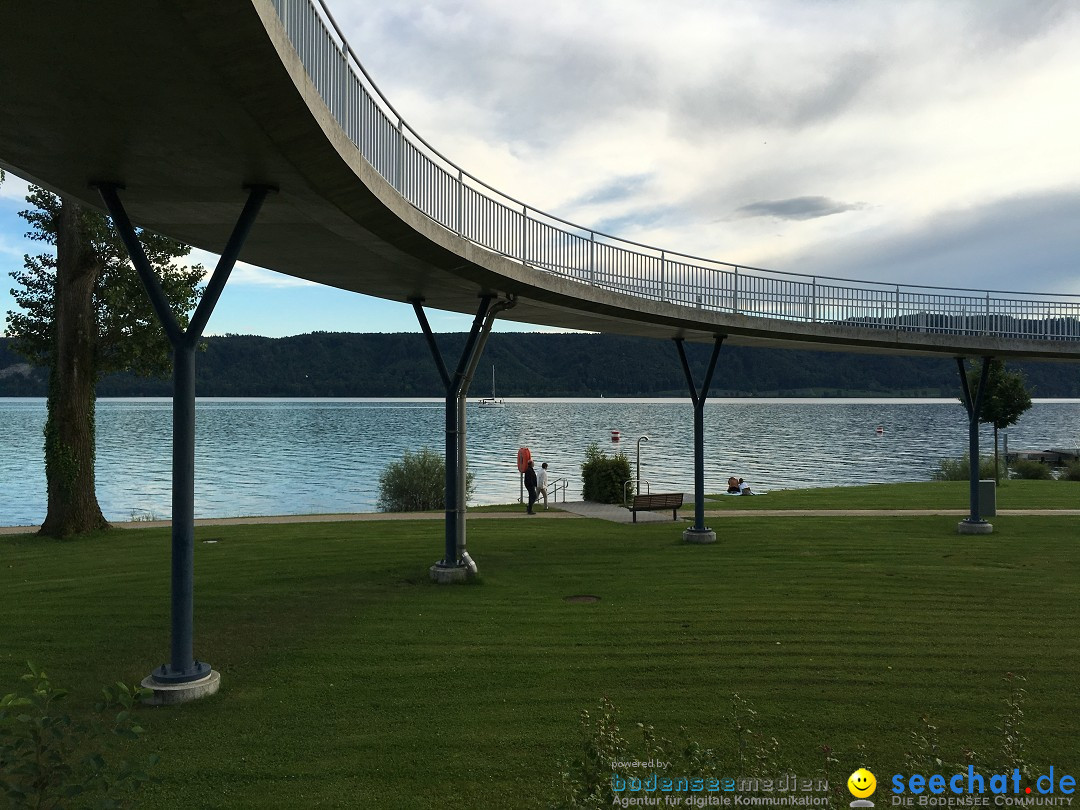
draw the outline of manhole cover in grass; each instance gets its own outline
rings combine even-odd
[[[572,595],[564,597],[564,601],[572,603],[591,603],[600,601],[600,597],[595,595],[580,594],[582,595]]]

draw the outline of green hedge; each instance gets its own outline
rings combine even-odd
[[[594,443],[586,449],[586,460],[582,463],[583,499],[587,501],[618,504],[623,502],[623,489],[625,482],[632,478],[628,457],[620,452],[610,457],[600,448],[598,443]]]

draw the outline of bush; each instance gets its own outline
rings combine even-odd
[[[416,452],[406,451],[400,461],[390,463],[381,473],[379,479],[379,496],[377,504],[380,511],[393,512],[424,511],[445,508],[446,467],[444,458],[429,448],[425,447]],[[466,500],[471,498],[475,490],[475,476],[468,472],[466,482]]]
[[[619,453],[610,458],[595,442],[586,449],[586,459],[582,464],[582,496],[584,500],[602,503],[622,503],[624,498],[623,489],[625,482],[632,478],[629,461],[625,454]]]
[[[1080,481],[1080,459],[1069,463],[1065,466],[1061,474],[1061,480]]]
[[[959,458],[947,458],[939,460],[939,468],[931,474],[932,480],[943,481],[966,481],[970,479],[970,470],[969,453]],[[979,462],[979,478],[985,480],[995,479],[994,456],[981,456]]]
[[[1020,459],[1013,463],[1012,470],[1015,478],[1034,480],[1049,480],[1053,478],[1052,472],[1050,466],[1042,462],[1031,460]]]
[[[149,694],[149,690],[119,684],[102,690],[103,699],[95,706],[95,715],[89,719],[75,718],[57,707],[67,694],[65,690],[52,687],[45,672],[30,662],[29,672],[21,677],[22,688],[0,699],[0,795],[5,795],[11,808],[56,808],[76,806],[127,807],[132,803],[137,792],[149,779],[144,767],[125,761],[107,761],[106,756],[113,754],[110,738],[136,739],[144,732],[135,719],[133,708],[136,700]],[[147,758],[146,767],[155,765],[157,756]],[[116,708],[119,712],[109,717]]]

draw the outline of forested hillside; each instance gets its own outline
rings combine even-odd
[[[441,397],[441,384],[423,336],[417,333],[375,334],[316,333],[279,339],[250,336],[211,337],[197,359],[197,389],[200,396],[243,397]],[[604,335],[537,333],[493,333],[469,395],[490,395],[492,364],[496,369],[499,397],[580,396],[687,396],[687,387],[672,341]],[[715,396],[955,396],[959,394],[953,357],[901,357],[724,346],[711,390]],[[1035,397],[1080,397],[1080,364],[1025,363],[1017,365],[1025,371]],[[0,396],[44,396],[47,377],[42,369],[33,369],[10,350],[9,340],[0,338]],[[98,396],[168,396],[171,382],[116,374],[100,381]],[[453,368],[466,335],[450,334],[439,336],[449,365]],[[688,352],[700,383],[711,346],[687,343]]]

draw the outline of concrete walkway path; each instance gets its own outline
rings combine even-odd
[[[260,516],[196,519],[196,526],[212,526],[417,520],[442,521],[446,515],[442,512],[397,513],[375,513]],[[706,511],[707,518],[796,517],[852,517],[967,516],[969,510],[955,509],[884,510],[769,510],[754,509]],[[614,505],[579,502],[566,502],[546,511],[541,508],[533,517],[523,511],[469,512],[469,520],[506,519],[562,519],[595,518],[620,523],[632,523],[632,515],[626,508]],[[997,516],[1080,516],[1080,509],[998,509]],[[171,525],[170,521],[113,522],[113,527],[124,529],[163,528]],[[639,512],[638,523],[674,523],[664,512]],[[0,536],[37,533],[39,526],[0,527]],[[693,516],[684,509],[678,522],[691,521]]]
[[[564,502],[559,507],[570,513],[582,517],[601,519],[618,523],[634,523],[634,517],[630,510],[620,505],[578,501],[576,502]],[[637,512],[637,523],[673,523],[671,518],[667,517],[668,511],[650,512]]]

